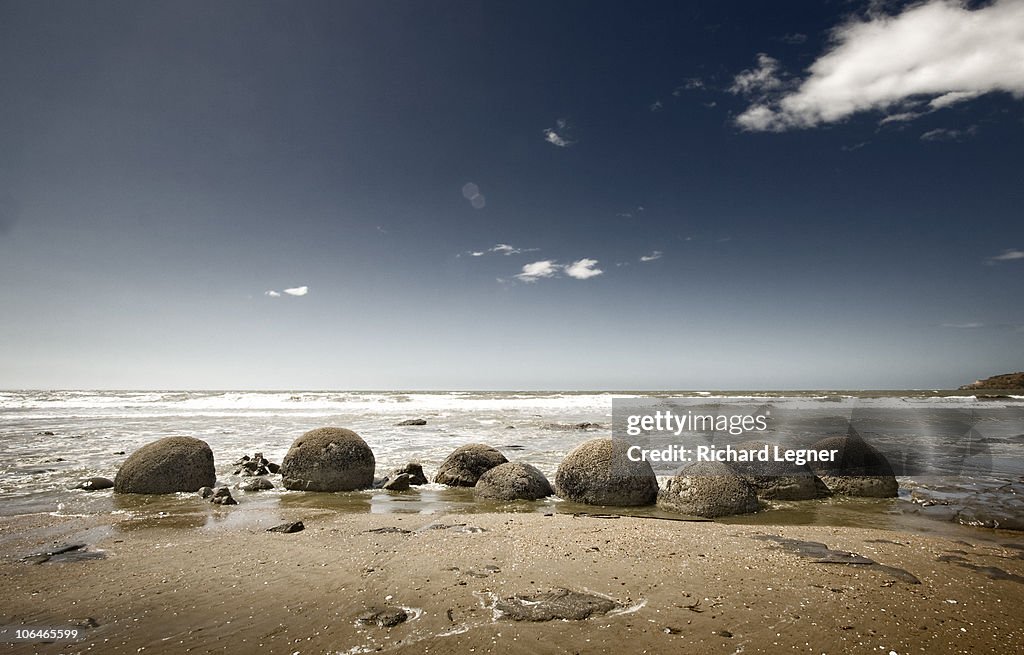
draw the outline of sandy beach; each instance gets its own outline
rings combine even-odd
[[[6,555],[0,567],[5,583],[3,623],[8,626],[80,626],[85,637],[74,643],[17,643],[9,653],[348,653],[371,652],[515,653],[674,652],[721,653],[1014,653],[1024,648],[1024,629],[1017,609],[1024,598],[1024,541],[1019,534],[977,530],[978,539],[958,539],[861,528],[752,526],[642,518],[505,513],[432,515],[410,514],[347,514],[306,508],[275,511],[238,523],[228,507],[191,515],[127,519],[116,515],[64,519],[39,515],[4,518],[0,527]],[[543,603],[517,603],[515,596],[542,601],[546,592],[564,589],[594,596],[582,605],[589,618],[558,618],[567,605],[555,603],[553,621],[522,620],[516,609],[551,609]],[[71,543],[87,543],[83,550],[45,560],[20,558]],[[306,529],[292,534],[266,532],[267,527],[302,519]],[[395,614],[405,613],[405,620],[389,628],[372,622]],[[378,607],[393,611],[369,616]]]

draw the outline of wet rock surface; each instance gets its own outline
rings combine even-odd
[[[404,420],[396,424],[396,426],[422,426],[427,424],[426,420],[421,418],[412,419]]]
[[[850,552],[830,549],[826,544],[820,542],[806,541],[771,535],[759,535],[752,538],[760,540],[774,542],[787,551],[817,563],[828,564],[838,564],[871,567],[910,584],[922,584],[918,578],[906,570],[881,564],[867,557]]]
[[[495,602],[494,609],[501,613],[501,618],[514,621],[543,622],[555,620],[584,620],[593,616],[603,615],[622,607],[615,601],[605,597],[564,588],[559,588],[531,594],[523,594],[499,599]]]
[[[759,504],[756,489],[744,478],[736,474],[730,466],[721,462],[695,462],[685,467],[675,476],[667,482],[665,488],[659,491],[657,501],[659,507],[669,511],[709,518],[756,512],[759,508]]]
[[[244,455],[233,464],[237,467],[234,473],[236,475],[247,476],[261,476],[278,473],[280,469],[279,465],[271,462],[264,457],[262,452],[257,452],[251,457],[248,455]]]
[[[408,612],[402,608],[398,607],[376,607],[368,610],[358,617],[358,622],[367,625],[375,625],[382,628],[388,628],[393,627],[405,622],[409,617]]]
[[[90,550],[87,543],[72,543],[57,546],[49,550],[24,556],[18,561],[34,564],[69,562],[82,561],[94,559],[102,559],[106,557],[106,553],[101,550]]]
[[[296,521],[281,524],[267,529],[266,532],[272,532],[289,534],[299,532],[305,529],[302,521]]]

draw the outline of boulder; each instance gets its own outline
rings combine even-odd
[[[470,487],[475,486],[480,476],[487,471],[499,465],[506,463],[507,459],[497,450],[487,445],[474,443],[463,446],[452,452],[444,461],[439,468],[433,482],[453,486],[459,486]]]
[[[393,470],[387,477],[386,481],[403,474],[409,475],[409,485],[425,485],[429,482],[425,475],[421,464],[414,462],[410,462],[404,466]]]
[[[375,464],[373,452],[361,437],[353,431],[341,428],[325,427],[306,432],[293,443],[281,464],[282,483],[286,489],[329,492],[362,489],[372,487]]]
[[[114,487],[114,482],[108,478],[100,477],[92,477],[81,481],[73,488],[90,491],[108,489]]]
[[[793,462],[770,460],[769,461],[729,462],[728,465],[754,488],[758,497],[763,500],[806,500],[830,496],[828,488],[813,472],[807,464],[799,465]],[[763,441],[749,441],[733,446],[738,450],[759,450],[768,445],[770,453],[774,453],[774,445]]]
[[[213,486],[216,481],[213,452],[205,441],[189,437],[168,437],[148,444],[138,449],[127,458],[115,476],[114,489],[116,493],[158,494],[181,492],[194,492],[204,486]]]
[[[474,491],[475,495],[486,498],[501,500],[537,500],[552,495],[553,491],[549,482],[542,472],[531,465],[519,462],[509,462],[490,469],[480,476]]]
[[[559,466],[555,481],[555,491],[563,499],[594,505],[623,506],[640,506],[654,504],[659,486],[651,465],[647,461],[633,462],[626,456],[630,443],[619,439],[599,438],[584,442],[568,453]]]
[[[835,461],[810,463],[811,468],[833,494],[851,496],[876,497],[896,497],[898,493],[898,485],[891,466],[883,454],[862,439],[852,428],[847,436],[838,436],[828,437],[815,443],[812,448],[816,450],[838,450]]]
[[[755,487],[738,475],[728,464],[721,462],[695,462],[686,466],[667,482],[666,487],[658,493],[657,503],[659,508],[679,513],[710,518],[755,512],[760,508]]]
[[[391,477],[383,484],[382,488],[391,491],[405,491],[410,489],[410,475],[403,473],[393,477]]]

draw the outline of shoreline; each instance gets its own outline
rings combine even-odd
[[[22,516],[0,518],[0,534],[5,554],[0,566],[7,583],[2,622],[6,625],[84,625],[85,640],[66,644],[14,644],[14,653],[230,652],[304,653],[409,652],[658,652],[683,648],[698,653],[771,652],[1014,652],[1024,648],[1024,631],[1016,609],[1024,599],[1024,541],[1015,534],[992,533],[994,542],[850,527],[754,525],[531,513],[402,514],[344,513],[309,507],[280,508],[232,522],[230,510],[214,512],[222,523],[209,529],[193,521],[133,521],[118,515],[83,517]],[[510,598],[564,588],[615,602],[615,610],[583,620],[513,621],[495,610]],[[78,539],[89,544],[83,551],[103,556],[32,564],[19,557]],[[408,619],[390,629],[357,623],[368,610],[384,606],[405,607]],[[268,533],[268,526],[302,519],[306,530],[292,534]],[[843,562],[836,552],[870,558],[875,564]],[[813,543],[826,544],[825,558]]]

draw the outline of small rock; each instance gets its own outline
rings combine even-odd
[[[214,494],[214,490],[208,486],[204,486],[199,489],[197,493],[202,498],[211,498]]]
[[[230,490],[226,487],[218,487],[214,492],[210,500],[213,504],[222,505],[236,505],[237,501],[231,496]]]
[[[267,529],[266,532],[273,532],[289,534],[299,532],[305,529],[302,521],[296,521],[278,525]]]
[[[391,491],[404,491],[409,490],[411,477],[408,474],[402,473],[387,481],[383,486],[383,489]]]
[[[382,628],[386,627],[388,628],[396,626],[404,622],[408,619],[408,614],[404,609],[397,607],[376,607],[368,610],[358,617],[358,622],[369,625],[376,625]]]
[[[243,491],[252,492],[275,489],[274,485],[270,481],[263,477],[257,477],[239,485],[239,489]]]
[[[428,484],[428,480],[425,475],[421,464],[417,462],[409,462],[405,466],[395,469],[385,478],[385,482],[390,479],[402,474],[406,474],[410,476],[409,484],[415,486]]]
[[[396,424],[398,426],[422,426],[427,424],[427,420],[420,418],[412,419],[404,420]]]
[[[92,477],[78,483],[74,488],[83,490],[92,491],[112,488],[114,486],[114,482],[108,478],[100,477]]]

